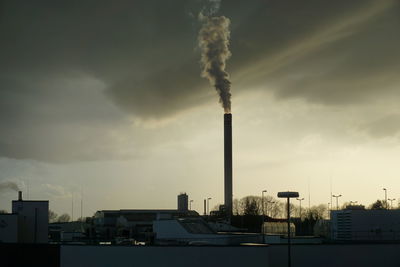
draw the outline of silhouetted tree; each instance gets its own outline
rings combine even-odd
[[[244,198],[244,209],[243,214],[246,215],[250,215],[255,216],[260,214],[260,210],[259,203],[258,204],[256,198],[252,197],[253,196],[249,196]]]
[[[314,227],[318,220],[320,220],[326,218],[327,213],[328,209],[327,210],[327,205],[321,204],[317,206],[313,206],[308,209],[302,210],[302,219],[297,221],[296,222],[296,234],[301,235],[313,235],[314,233],[313,234]]]
[[[48,213],[49,223],[52,223],[57,221],[57,217],[58,215],[53,211],[49,209]]]
[[[57,220],[57,222],[69,222],[71,220],[70,215],[69,215],[65,213],[61,215],[60,215]]]
[[[233,199],[233,215],[261,215],[263,214],[262,196],[247,196],[240,199]],[[277,200],[271,196],[264,196],[264,214],[267,216],[276,218],[277,217],[283,217],[283,203]]]
[[[377,200],[377,201],[372,204],[371,203],[370,209],[376,210],[380,210],[385,209],[386,205],[385,206],[385,201]]]
[[[321,205],[313,206],[307,210],[306,214],[306,218],[308,218],[316,220],[322,219],[326,218],[327,210],[327,206],[323,204],[319,204]]]
[[[242,215],[242,212],[240,204],[240,200],[236,199],[233,200],[233,205],[232,209],[233,215]]]
[[[5,210],[0,210],[0,214],[4,214],[8,212]]]

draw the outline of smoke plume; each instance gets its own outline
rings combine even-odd
[[[200,13],[199,18],[202,24],[198,38],[201,55],[202,77],[206,77],[215,88],[219,94],[221,103],[226,114],[231,112],[231,96],[230,89],[231,83],[229,80],[229,74],[225,71],[226,61],[231,55],[229,48],[229,42],[230,32],[229,30],[230,20],[224,16],[212,17],[205,16]]]
[[[5,182],[0,182],[0,192],[3,191],[10,190],[19,191],[19,188],[17,184],[13,182],[7,181]]]

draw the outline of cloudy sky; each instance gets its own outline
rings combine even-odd
[[[0,181],[15,181],[30,199],[50,199],[50,208],[59,213],[70,212],[73,195],[76,215],[80,214],[81,192],[83,196],[84,216],[101,209],[142,208],[175,208],[177,193],[186,191],[194,201],[193,207],[201,212],[203,198],[212,197],[211,206],[223,202],[223,111],[215,91],[200,74],[200,53],[197,42],[199,12],[211,4],[205,0],[77,1],[34,1],[0,0]],[[215,16],[224,15],[231,20],[231,57],[227,63],[227,71],[231,74],[234,151],[234,196],[259,195],[265,188],[273,197],[281,190],[297,190],[307,201],[310,194],[311,205],[330,202],[330,192],[343,195],[341,201],[356,201],[367,205],[384,195],[382,188],[386,187],[390,198],[400,198],[400,109],[400,74],[400,0],[268,0],[230,1],[224,0]],[[10,201],[16,197],[15,192],[4,190],[0,192],[0,209],[10,210]]]

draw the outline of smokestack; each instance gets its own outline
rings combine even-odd
[[[22,191],[18,191],[18,201],[22,201]]]
[[[232,189],[232,113],[225,113],[224,116],[224,203],[226,211],[228,218],[230,218],[232,214],[232,200],[233,196]]]

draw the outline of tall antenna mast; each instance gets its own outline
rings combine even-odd
[[[31,199],[30,198],[29,192],[30,194],[29,187],[29,180],[27,177],[27,200]]]
[[[72,204],[71,208],[72,206],[71,215],[71,220],[73,223],[74,214],[73,216],[74,212],[74,204],[73,199],[74,201],[74,195],[72,191]]]
[[[330,178],[330,196],[331,210],[332,208],[332,175]]]
[[[81,221],[83,218],[83,190],[81,185]]]
[[[310,193],[310,178],[308,178],[308,207],[310,211],[311,194]]]

